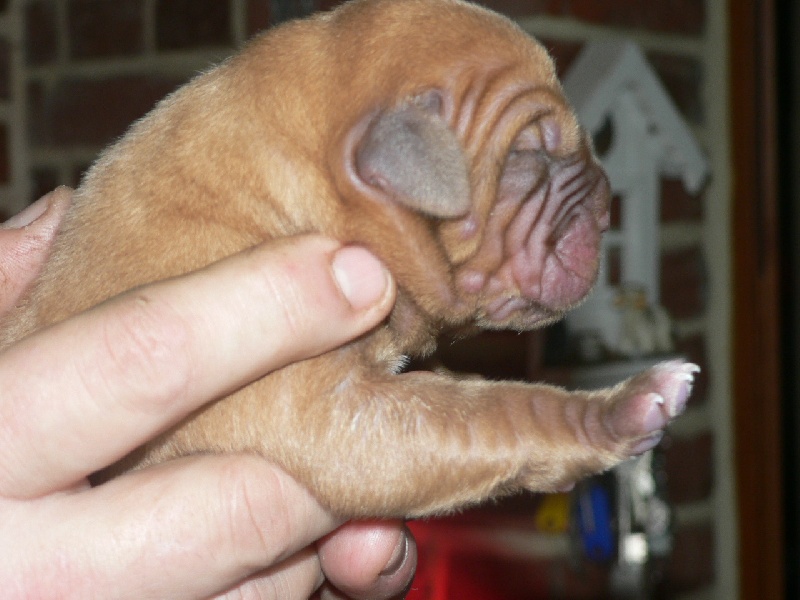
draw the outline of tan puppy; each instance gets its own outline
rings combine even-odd
[[[606,179],[564,98],[546,51],[507,19],[457,0],[358,0],[328,14],[284,25],[258,38],[239,54],[168,97],[97,161],[78,190],[50,262],[27,302],[1,325],[3,345],[134,286],[192,270],[265,240],[305,232],[319,232],[370,248],[390,268],[398,284],[399,298],[390,319],[372,334],[340,350],[281,370],[210,406],[130,456],[118,470],[197,452],[255,451],[268,457],[304,483],[325,505],[343,516],[409,516],[443,511],[517,489],[556,490],[655,445],[668,421],[685,407],[695,366],[675,362],[657,367],[613,389],[587,393],[513,382],[457,381],[444,375],[416,372],[400,374],[405,357],[429,354],[441,330],[466,327],[530,329],[559,318],[586,295],[596,274],[599,239],[608,222]]]

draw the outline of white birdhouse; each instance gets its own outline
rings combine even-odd
[[[631,282],[642,287],[651,305],[659,305],[659,251],[660,177],[680,178],[690,193],[698,193],[709,173],[708,162],[689,129],[639,47],[630,41],[607,40],[587,44],[564,79],[564,88],[583,126],[594,136],[604,129],[611,132],[610,145],[601,158],[609,177],[613,194],[621,198],[621,229],[607,232],[604,237],[600,272],[595,290],[583,305],[569,314],[568,322],[571,332],[599,334],[607,347],[618,350],[622,316],[614,305],[619,290],[609,280],[608,257],[613,251],[620,255],[621,283]]]

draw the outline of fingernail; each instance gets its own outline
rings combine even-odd
[[[20,212],[1,224],[0,228],[5,229],[20,229],[29,226],[44,214],[47,210],[49,206],[49,196],[44,196]]]
[[[391,557],[384,570],[380,574],[380,576],[384,577],[392,575],[398,571],[405,563],[408,555],[408,536],[404,533],[400,541],[397,545]]]
[[[357,246],[344,247],[336,253],[332,262],[334,276],[343,294],[355,310],[362,310],[377,304],[385,295],[390,282],[389,274],[381,262],[365,249]]]

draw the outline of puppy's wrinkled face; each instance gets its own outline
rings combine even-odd
[[[511,327],[525,330],[557,319],[587,296],[595,280],[598,268],[601,234],[608,226],[609,187],[605,175],[593,158],[586,142],[560,156],[561,125],[549,115],[519,134],[508,152],[499,176],[495,203],[483,217],[483,236],[475,253],[456,268],[456,286],[460,293],[477,299],[476,321],[484,328]],[[473,223],[465,222],[462,227],[471,229]]]
[[[437,250],[446,269],[431,269],[428,284],[433,305],[439,302],[458,321],[486,328],[529,329],[558,319],[588,294],[597,274],[601,234],[608,226],[609,186],[605,175],[592,153],[591,144],[568,105],[546,50],[505,19],[481,12],[482,19],[473,21],[469,18],[482,9],[458,3],[459,11],[451,11],[447,18],[457,19],[463,50],[450,58],[432,61],[429,52],[411,52],[400,64],[384,57],[376,62],[403,83],[406,69],[412,69],[414,86],[388,85],[394,95],[353,127],[345,144],[346,169],[359,194],[379,204],[401,206],[426,219]],[[397,237],[410,227],[407,217],[393,212]],[[451,10],[454,3],[425,3],[425,10]],[[418,36],[417,27],[409,25],[409,40]],[[391,31],[395,39],[403,35],[401,24]],[[378,72],[374,78],[390,80]]]

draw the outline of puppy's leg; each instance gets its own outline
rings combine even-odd
[[[355,438],[362,431],[359,425],[376,425],[379,433],[369,444],[353,439],[348,452],[361,454],[350,465],[370,465],[370,472],[381,475],[374,481],[378,496],[350,497],[346,510],[362,509],[373,501],[380,510],[398,514],[424,514],[448,509],[524,488],[542,492],[566,488],[578,479],[609,468],[654,446],[661,438],[663,427],[685,408],[695,367],[681,363],[667,363],[652,369],[612,389],[591,393],[583,392],[569,393],[561,389],[538,385],[473,381],[455,381],[432,374],[412,373],[381,382],[368,395],[370,400],[360,407],[353,404],[351,429]],[[329,501],[339,497],[335,481],[325,479]],[[357,473],[338,475],[355,478]]]
[[[602,471],[657,444],[665,425],[685,407],[696,367],[680,362],[663,363],[611,389],[594,392],[568,392],[558,388],[520,383],[458,381],[435,373],[415,372],[401,375],[356,376],[328,384],[317,360],[298,365],[292,377],[304,382],[305,396],[312,387],[314,395],[299,401],[290,388],[270,377],[219,404],[175,436],[166,451],[170,454],[202,449],[221,433],[221,422],[233,428],[224,437],[236,440],[235,446],[209,449],[255,450],[280,464],[312,490],[322,502],[337,513],[346,516],[413,516],[443,512],[497,495],[521,489],[548,491],[563,489],[585,475]],[[213,427],[203,425],[210,416]]]

